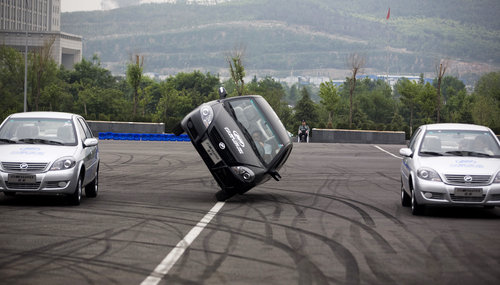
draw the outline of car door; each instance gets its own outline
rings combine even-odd
[[[98,166],[98,159],[99,161],[98,152],[98,146],[87,146],[87,147],[83,145],[84,159],[84,164],[86,173],[85,178],[84,184],[86,184],[94,179],[96,175]],[[94,137],[90,129],[85,121],[82,117],[77,117],[77,128],[83,139],[82,143],[87,139]]]
[[[402,181],[405,189],[409,191],[410,189],[410,181],[409,177],[410,177],[412,171],[414,171],[414,165],[413,158],[417,149],[417,142],[421,136],[422,132],[422,128],[419,128],[412,136],[409,143],[408,147],[412,150],[412,154],[413,153],[411,157],[403,157],[403,159],[401,167]]]

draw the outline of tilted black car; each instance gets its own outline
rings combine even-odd
[[[215,100],[201,105],[188,114],[176,128],[173,132],[178,135],[185,131],[189,136],[194,146],[201,156],[221,189],[216,195],[217,200],[223,201],[237,194],[243,194],[255,186],[267,181],[272,177],[277,181],[281,178],[278,172],[290,155],[293,145],[287,131],[274,111],[265,99],[258,95],[248,95]]]

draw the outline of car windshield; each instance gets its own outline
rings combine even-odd
[[[71,120],[69,119],[32,118],[9,118],[2,126],[0,130],[0,144],[41,144],[64,145],[76,145],[76,137],[74,128]]]
[[[232,108],[235,118],[243,129],[247,132],[246,136],[249,141],[253,143],[253,148],[266,164],[270,163],[280,151],[283,146],[283,143],[277,134],[272,124],[266,116],[264,111],[258,103],[256,98],[245,98],[229,101],[229,104]]]
[[[426,156],[464,156],[487,157],[500,157],[500,147],[494,137],[489,132],[483,131],[451,130],[428,130],[422,140],[419,154]]]

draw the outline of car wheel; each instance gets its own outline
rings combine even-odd
[[[234,196],[236,194],[228,192],[223,189],[222,189],[215,194],[217,201],[225,201],[230,198]]]
[[[412,190],[411,193],[412,193],[411,200],[411,204],[412,214],[415,215],[422,215],[424,211],[425,207],[426,206],[422,205],[418,204],[418,203],[415,196],[415,190]]]
[[[68,202],[72,205],[80,205],[83,188],[82,179],[80,176],[77,181],[77,184],[74,193],[69,195],[68,198]]]
[[[96,175],[93,181],[92,181],[87,185],[85,187],[85,193],[86,197],[94,198],[97,196],[98,192],[98,176],[99,170],[97,170]]]
[[[411,206],[411,198],[405,191],[403,187],[403,183],[401,180],[401,203],[403,207],[407,207]]]

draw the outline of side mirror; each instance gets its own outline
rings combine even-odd
[[[281,177],[282,178],[278,172],[274,170],[272,171],[269,172],[269,173],[276,181],[280,181]]]
[[[220,99],[223,99],[227,97],[227,93],[224,87],[219,87],[219,95]]]
[[[411,157],[413,154],[412,150],[408,148],[401,148],[399,152],[400,154],[401,155],[405,157]]]
[[[89,147],[98,145],[98,140],[95,138],[88,138],[83,142],[83,146],[85,147]]]

